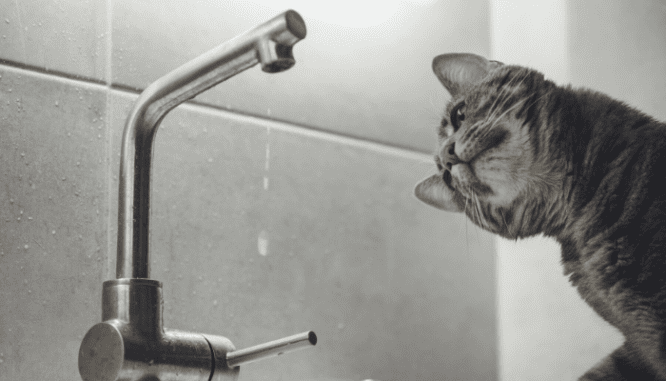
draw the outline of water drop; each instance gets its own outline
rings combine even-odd
[[[24,244],[24,249],[26,249],[26,251],[29,247],[30,246],[26,244],[25,246]]]
[[[29,290],[28,289],[28,293],[31,293],[33,291]]]
[[[62,177],[61,179],[62,181],[66,181],[66,177]]]
[[[55,235],[56,233],[56,231],[54,230],[52,230],[52,235]]]
[[[14,204],[13,203],[14,201],[11,197],[10,199],[10,203]]]
[[[213,303],[214,306],[217,306],[218,302],[217,300],[214,300]]]
[[[20,212],[21,216],[23,213],[23,211],[21,209]]]
[[[258,250],[260,255],[262,256],[266,256],[268,252],[268,233],[264,230],[262,230],[258,238]]]
[[[59,101],[56,100],[55,103],[55,107],[58,107],[59,105]]]
[[[29,216],[28,219],[28,220],[32,220],[33,218]]]
[[[78,162],[77,160],[76,165],[79,166],[80,164],[79,160]]]
[[[21,217],[17,217],[17,220],[20,221],[21,219]]]
[[[208,158],[208,162],[211,163],[213,162],[213,159],[212,158]]]
[[[5,21],[8,25],[10,23],[9,19],[5,18]]]
[[[23,157],[25,157],[25,153],[22,152],[20,155]]]

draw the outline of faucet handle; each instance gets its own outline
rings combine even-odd
[[[234,350],[234,346],[227,338],[220,336],[204,334],[206,340],[212,349],[214,362],[213,369],[210,380],[217,381],[236,380],[240,365],[252,362],[272,356],[278,356],[288,352],[307,347],[314,346],[317,341],[317,335],[312,331],[308,331],[303,333],[294,335],[251,347],[239,350]]]
[[[226,364],[228,368],[233,368],[248,363],[274,356],[278,356],[288,352],[316,345],[317,341],[317,335],[312,331],[308,331],[302,333],[286,337],[280,339],[257,345],[244,349],[226,352]]]

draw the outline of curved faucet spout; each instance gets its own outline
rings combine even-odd
[[[150,176],[153,140],[160,123],[167,113],[179,104],[260,62],[264,72],[274,73],[289,69],[295,63],[292,53],[293,45],[306,36],[305,22],[297,12],[289,10],[185,64],[157,80],[142,92],[127,120],[123,134],[119,181],[118,235],[116,278],[149,278],[149,223],[150,201]]]

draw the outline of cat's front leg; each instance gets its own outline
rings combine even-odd
[[[635,380],[648,381],[662,381],[662,379],[652,372],[642,361],[639,357],[635,356],[625,343],[603,359],[579,378],[579,381],[631,381]]]

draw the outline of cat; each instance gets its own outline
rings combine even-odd
[[[542,234],[556,239],[561,244],[561,260],[565,274],[584,300],[605,320],[623,333],[626,342],[581,376],[579,380],[666,380],[666,125],[623,103],[598,92],[557,85],[539,72],[525,67],[508,65],[473,54],[454,53],[437,56],[433,61],[433,71],[451,96],[438,130],[438,150],[434,159],[438,172],[419,183],[414,190],[416,197],[427,204],[446,211],[464,213],[475,225],[506,238],[515,239]]]

